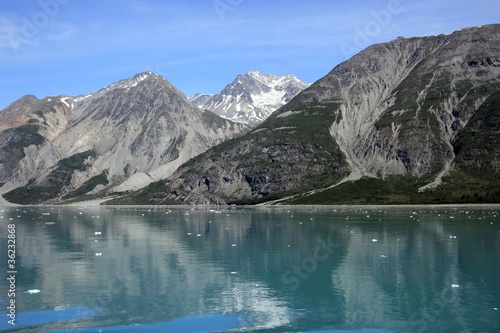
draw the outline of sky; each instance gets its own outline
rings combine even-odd
[[[75,96],[98,90],[115,82],[145,71],[152,71],[164,77],[189,97],[197,92],[218,93],[238,75],[252,70],[280,75],[293,74],[307,82],[314,82],[328,73],[337,65],[372,44],[389,41],[398,37],[426,36],[452,32],[463,28],[500,22],[500,1],[496,0],[417,0],[195,0],[174,1],[166,0],[0,0],[0,110],[26,94],[31,94],[40,98],[59,95]]]

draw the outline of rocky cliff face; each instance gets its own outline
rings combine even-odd
[[[301,91],[309,86],[293,75],[279,76],[272,74],[263,74],[257,71],[251,71],[245,74],[238,75],[234,81],[223,89],[220,93],[215,95],[197,94],[191,98],[191,101],[200,108],[209,110],[219,115],[224,118],[237,122],[252,125],[258,124],[265,120],[271,113],[275,111],[288,102]]]
[[[437,189],[454,170],[462,170],[465,166],[485,169],[498,173],[499,158],[496,147],[500,135],[495,124],[498,119],[498,93],[500,89],[500,24],[460,30],[452,34],[420,38],[399,38],[390,42],[372,46],[336,67],[327,75],[302,92],[247,135],[212,149],[183,166],[166,182],[157,184],[142,192],[142,196],[149,196],[148,202],[228,203],[232,202],[253,203],[307,192],[311,194],[337,184],[360,179],[378,179],[382,182],[399,177],[417,187],[420,193]],[[488,153],[490,147],[494,154]]]
[[[175,88],[163,78],[149,71],[118,82],[95,93],[77,97],[58,96],[37,100],[33,97],[25,97],[1,113],[3,129],[0,133],[0,175],[6,189],[17,188],[3,196],[8,200],[21,203],[44,202],[48,200],[57,200],[102,191],[120,191],[137,190],[154,181],[158,181],[171,175],[178,166],[207,149],[223,141],[240,135],[247,130],[245,126],[225,120],[208,111],[203,111],[193,105]]]

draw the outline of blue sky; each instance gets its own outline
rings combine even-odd
[[[1,0],[0,5],[0,110],[27,93],[40,97],[63,94],[74,96],[97,90],[114,82],[144,71],[152,71],[162,75],[188,96],[198,92],[217,93],[238,75],[254,69],[264,73],[293,74],[308,82],[313,82],[325,75],[335,66],[371,44],[388,41],[400,36],[408,37],[433,35],[450,32],[466,27],[500,22],[500,2],[496,0],[454,1],[418,0],[314,0],[310,1],[282,0],[188,0],[181,1],[156,0]]]

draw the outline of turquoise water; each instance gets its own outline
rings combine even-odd
[[[388,333],[395,332],[500,332],[500,209],[491,208],[298,208],[212,209],[208,208],[36,207],[0,208],[0,273],[0,304],[3,311],[0,330],[10,332],[334,332]],[[15,225],[15,297],[8,296],[10,285],[7,261],[9,226]],[[8,306],[15,299],[15,326],[11,325]]]

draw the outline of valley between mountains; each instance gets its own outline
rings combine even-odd
[[[389,42],[371,46],[339,65],[313,84],[305,83],[293,75],[279,76],[252,71],[239,76],[218,95],[199,94],[189,98],[160,76],[150,72],[117,82],[97,92],[75,97],[57,96],[40,99],[29,95],[17,100],[0,113],[0,190],[5,200],[19,204],[57,204],[99,198],[109,198],[108,204],[192,204],[215,205],[240,204],[398,204],[437,203],[500,203],[500,24],[463,29],[447,35],[395,39]]]

